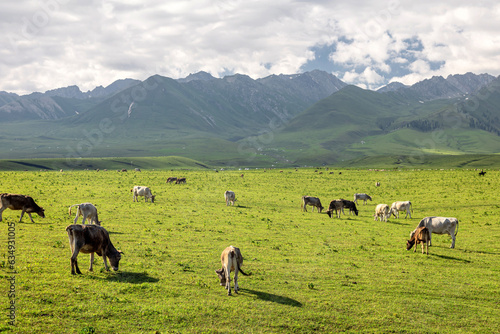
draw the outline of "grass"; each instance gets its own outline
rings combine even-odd
[[[499,172],[490,169],[484,178],[469,170],[394,170],[376,171],[345,169],[323,169],[229,171],[197,170],[147,170],[124,173],[95,171],[33,172],[1,172],[3,192],[30,194],[46,211],[46,219],[34,215],[35,225],[26,217],[18,224],[20,211],[4,210],[0,254],[0,303],[4,310],[0,331],[22,333],[328,333],[336,332],[362,333],[497,333],[500,327],[499,288],[500,249],[498,245],[500,218],[496,192],[500,185]],[[87,271],[89,255],[80,254],[79,261],[83,275],[70,275],[70,254],[65,227],[74,221],[67,212],[70,205],[87,201],[94,203],[114,245],[125,253],[118,272],[104,272],[101,259],[96,257],[93,273]],[[450,249],[450,236],[434,235],[428,256],[404,250],[406,239],[422,217],[432,215],[455,216],[460,222],[455,249]],[[318,196],[326,207],[330,200],[341,197],[351,199],[354,192],[368,192],[375,201],[358,205],[361,215],[330,219],[327,215],[300,211],[301,195]],[[229,245],[239,246],[245,259],[243,269],[252,276],[240,276],[241,293],[228,297],[218,281],[214,270],[220,268],[220,252]],[[9,278],[7,239],[8,224],[16,224],[16,327],[9,326],[7,317]],[[414,206],[413,219],[390,219],[388,223],[373,221],[374,206],[379,203],[391,203],[396,200],[411,200]],[[156,196],[156,203],[132,202],[132,185],[149,185]],[[223,196],[225,190],[236,191],[236,206],[226,207]],[[187,185],[165,184],[168,176],[186,176]]]

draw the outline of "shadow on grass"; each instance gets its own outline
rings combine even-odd
[[[247,289],[241,288],[240,291],[243,292],[255,295],[258,298],[262,300],[273,302],[286,305],[297,307],[302,307],[302,303],[290,298],[277,295],[264,292]]]
[[[470,263],[471,261],[455,257],[445,255],[441,255],[429,253],[429,255],[430,255],[441,258],[445,259],[450,260],[460,261],[466,263]]]
[[[111,276],[107,276],[107,280],[111,281],[131,283],[135,284],[146,283],[155,283],[159,281],[159,279],[150,276],[146,273],[126,272],[124,272],[120,271]]]

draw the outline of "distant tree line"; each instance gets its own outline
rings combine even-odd
[[[411,121],[406,124],[406,127],[415,129],[419,130],[423,132],[427,132],[432,131],[441,127],[440,123],[434,120],[413,120],[415,121]]]

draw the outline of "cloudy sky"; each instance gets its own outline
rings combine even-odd
[[[386,1],[360,0],[339,1],[251,0],[119,0],[15,0],[0,3],[0,90],[22,94],[75,85],[86,91],[100,85],[107,86],[117,79],[130,78],[143,80],[155,73],[177,79],[199,71],[206,71],[217,77],[238,73],[246,74],[255,79],[274,74],[290,74],[319,69],[331,72],[345,82],[373,89],[393,81],[411,84],[434,75],[462,74],[468,72],[500,75],[500,3],[495,0],[481,1],[390,0]]]

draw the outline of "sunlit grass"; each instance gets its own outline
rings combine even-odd
[[[495,333],[500,325],[498,304],[500,215],[496,192],[500,185],[499,173],[490,169],[484,178],[474,171],[460,170],[331,170],[301,169],[235,171],[169,170],[119,173],[115,171],[1,172],[3,192],[28,194],[47,211],[45,220],[34,215],[35,225],[26,217],[18,224],[20,211],[5,210],[0,255],[1,275],[0,302],[6,310],[8,304],[7,223],[16,224],[16,327],[10,327],[5,310],[0,330],[21,333],[152,333],[232,333],[391,332],[414,333]],[[93,273],[88,272],[89,255],[79,254],[79,262],[83,275],[70,275],[70,253],[65,227],[75,219],[67,214],[69,205],[87,201],[94,203],[114,245],[125,253],[118,272],[103,272],[102,259],[96,257]],[[431,215],[455,216],[460,222],[455,249],[451,249],[449,236],[434,236],[429,256],[405,251],[406,238],[422,217]],[[327,215],[300,211],[302,195],[318,196],[325,207],[334,198],[352,199],[354,192],[367,192],[375,199],[366,205],[359,204],[360,215],[331,219]],[[214,271],[220,267],[220,252],[229,245],[239,246],[245,259],[242,268],[252,276],[240,276],[241,293],[228,298]],[[397,200],[412,200],[413,219],[391,219],[387,223],[372,220],[377,203],[391,203]],[[148,185],[156,196],[156,203],[132,202],[132,185]],[[225,190],[235,191],[237,199],[236,206],[226,207],[223,195]],[[168,176],[187,177],[186,185],[165,184]]]

